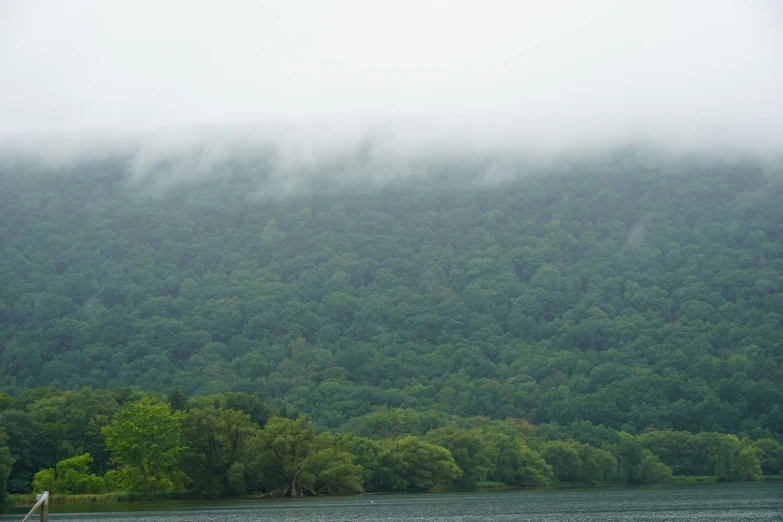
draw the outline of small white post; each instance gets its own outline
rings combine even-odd
[[[39,507],[41,507],[41,522],[48,522],[48,514],[49,492],[45,491],[42,493],[37,495],[36,499],[37,501],[36,503],[27,515],[22,522],[27,522]]]
[[[44,495],[44,501],[41,507],[41,511],[40,522],[48,522],[48,513],[49,495],[48,490],[41,495]]]

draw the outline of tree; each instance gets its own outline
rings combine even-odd
[[[593,447],[587,444],[578,444],[581,463],[582,465],[580,483],[589,484],[612,483],[616,478],[617,472],[617,462],[614,456],[610,452],[603,449]],[[669,475],[672,473],[669,468]]]
[[[400,439],[379,441],[376,446],[376,466],[371,483],[374,490],[385,491],[428,490],[438,486],[446,486],[461,476],[462,472],[447,449],[425,441],[415,436],[408,436]]]
[[[257,437],[252,450],[256,457],[252,465],[257,476],[257,482],[276,495],[293,497],[307,494],[314,495],[326,492],[352,493],[361,491],[362,468],[354,463],[353,455],[334,447],[331,437],[327,434],[318,435],[311,424],[302,416],[296,419],[272,417],[262,432]]]
[[[0,505],[4,505],[6,503],[7,495],[7,481],[11,473],[14,460],[11,455],[9,447],[5,445],[7,438],[5,431],[0,426]]]
[[[172,411],[185,411],[187,408],[187,398],[185,394],[178,388],[173,388],[169,393],[167,402],[168,402]]]
[[[259,430],[255,424],[251,423],[249,415],[235,410],[224,410],[208,407],[192,409],[184,416],[182,427],[182,442],[188,449],[182,456],[184,467],[194,482],[194,487],[196,491],[212,495],[238,494],[245,492],[244,466],[247,456],[247,447],[251,439],[256,436]]]
[[[758,454],[760,461],[760,465],[763,472],[773,475],[779,474],[783,466],[783,447],[777,441],[770,439],[759,439],[752,444],[759,450]]]
[[[541,455],[552,468],[555,475],[560,481],[572,483],[595,484],[609,482],[616,478],[617,462],[614,456],[607,451],[574,441],[551,441],[544,446]],[[670,479],[671,469],[661,463],[662,468],[654,467],[661,462],[649,452],[645,455],[641,449],[642,453],[637,458],[641,459],[640,463],[636,465],[631,473],[629,481],[638,482],[651,481],[658,478],[659,474],[664,477],[667,468]],[[653,460],[644,462],[648,454]],[[640,466],[649,471],[640,471]]]
[[[263,476],[265,483],[274,485],[280,496],[289,496],[293,497],[302,495],[301,475],[307,459],[315,453],[316,434],[313,427],[302,416],[295,420],[278,417],[272,417],[257,439],[254,449],[256,456],[256,472]]]
[[[658,483],[671,481],[673,475],[670,467],[663,463],[649,450],[645,448],[639,440],[626,432],[619,432],[620,441],[616,450],[619,475],[624,482],[631,483]]]
[[[309,491],[316,495],[325,494],[333,495],[338,494],[344,495],[363,492],[363,468],[355,463],[354,455],[346,451],[342,451],[335,447],[326,447],[313,455],[305,464],[303,482]]]
[[[670,482],[673,478],[672,469],[668,466],[664,464],[654,455],[647,450],[644,450],[642,459],[636,471],[635,481],[645,484],[653,484]]]
[[[739,451],[738,459],[739,473],[742,481],[754,481],[761,480],[762,476],[762,472],[760,464],[759,451],[757,448],[749,447]]]
[[[50,468],[42,470],[35,474],[33,481],[33,492],[49,491],[55,493],[75,494],[100,493],[105,490],[105,483],[103,478],[89,472],[89,466],[93,460],[89,453],[59,461],[54,469]]]
[[[706,470],[711,474],[724,481],[736,480],[738,473],[737,460],[740,449],[740,444],[738,438],[733,435],[727,435],[711,432],[706,433],[699,433],[694,438],[701,447],[700,450],[706,456],[704,461]]]
[[[462,475],[455,483],[460,487],[468,489],[475,488],[479,482],[487,480],[487,476],[494,471],[497,454],[497,448],[491,446],[479,430],[463,430],[452,427],[445,427],[428,432],[425,437],[426,441],[436,444],[449,450],[456,463],[462,471]]]
[[[173,489],[181,481],[182,475],[176,464],[178,455],[185,449],[180,444],[180,422],[184,412],[171,412],[169,405],[149,398],[145,398],[140,401],[130,404],[115,414],[110,425],[103,428],[102,432],[106,438],[106,444],[112,455],[112,461],[118,466],[122,487],[129,491],[143,492],[150,496],[156,493]]]
[[[272,409],[256,396],[245,393],[225,393],[220,407],[224,409],[232,409],[246,413],[249,417],[251,422],[255,423],[258,427],[264,427],[269,419],[273,414]]]
[[[550,485],[556,482],[552,468],[539,454],[530,448],[521,436],[512,438],[504,434],[492,433],[492,442],[498,449],[498,453],[495,472],[492,476],[493,480],[501,481],[507,484],[519,487],[530,487]]]
[[[28,412],[15,409],[0,412],[0,424],[4,440],[0,449],[7,444],[10,451],[9,459],[3,459],[4,463],[12,462],[12,473],[8,476],[7,487],[11,493],[21,493],[29,491],[29,486],[35,472],[45,467],[54,465],[54,463],[43,458],[43,451],[38,445],[39,435],[41,431],[38,422]]]
[[[578,448],[573,443],[561,441],[553,441],[546,444],[541,455],[551,467],[556,477],[563,482],[570,482],[575,483],[579,481],[582,470],[582,461],[581,461]]]

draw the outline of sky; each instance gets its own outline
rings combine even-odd
[[[11,140],[32,136],[86,134],[121,137],[135,133],[185,133],[203,129],[294,129],[302,141],[360,135],[370,129],[392,129],[401,141],[422,147],[436,136],[457,136],[479,144],[565,147],[648,139],[682,145],[783,147],[783,3],[777,0],[539,1],[332,0],[222,1],[178,0],[0,0],[0,137]]]

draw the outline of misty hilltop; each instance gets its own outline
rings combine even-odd
[[[13,0],[0,3],[0,70],[5,71],[0,91],[0,143],[17,136],[92,131],[105,134],[198,126],[268,125],[333,126],[339,136],[351,129],[386,124],[405,129],[405,136],[464,132],[484,143],[562,147],[625,142],[629,137],[724,147],[783,148],[783,8],[776,0],[706,0],[645,2],[552,0],[548,2],[403,0],[388,4],[358,0],[289,0],[285,2],[238,0],[228,5],[208,1],[170,0],[165,5],[149,0],[121,2]]]
[[[742,433],[783,432],[781,328],[783,324],[783,172],[780,161],[671,154],[627,149],[531,166],[480,158],[473,161],[417,160],[400,169],[378,166],[379,176],[361,182],[347,174],[351,163],[367,169],[361,154],[307,170],[279,171],[273,156],[207,165],[196,176],[182,177],[194,166],[157,163],[140,177],[137,158],[117,157],[60,163],[4,162],[0,182],[0,389],[15,394],[28,387],[129,387],[167,392],[176,386],[189,394],[241,391],[305,412],[320,426],[336,428],[384,407],[409,408],[446,415],[526,418],[537,423],[582,420],[630,430],[650,427]]]

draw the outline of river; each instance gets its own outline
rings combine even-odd
[[[584,488],[514,491],[426,494],[367,495],[348,497],[328,497],[280,500],[194,502],[178,501],[55,506],[51,511],[50,520],[97,522],[214,522],[280,521],[284,522],[391,521],[463,522],[476,521],[496,522],[505,521],[556,522],[582,521],[591,522],[608,522],[632,520],[640,522],[699,521],[766,522],[783,520],[783,482],[767,483]],[[21,521],[23,515],[19,509],[0,515],[0,522]]]

